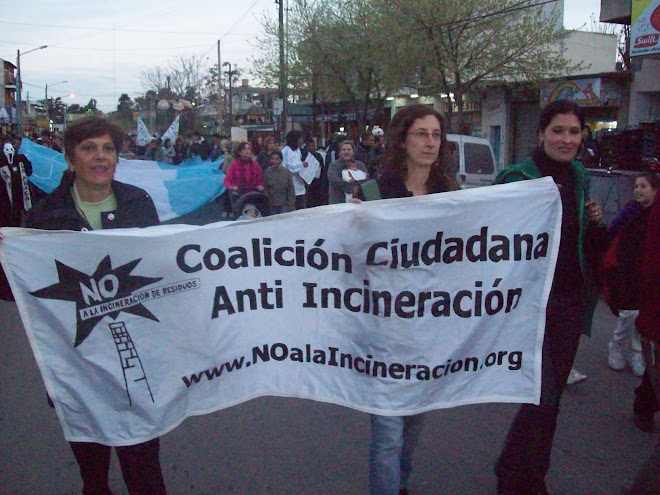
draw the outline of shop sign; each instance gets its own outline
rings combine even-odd
[[[542,88],[540,92],[540,102],[542,107],[553,101],[560,100],[569,100],[586,107],[601,106],[601,78],[589,78],[591,79],[566,80],[548,85]]]
[[[631,39],[630,56],[635,56],[655,54],[660,53],[660,0],[633,0],[631,11]]]
[[[463,112],[477,112],[481,110],[481,101],[463,101]],[[451,111],[453,113],[458,113],[459,109],[456,102],[452,102]],[[450,111],[449,107],[449,103],[445,103],[445,113],[449,113]]]

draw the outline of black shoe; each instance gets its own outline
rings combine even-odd
[[[398,494],[401,495],[409,495],[409,493],[407,489],[403,488],[399,490]]]
[[[655,431],[654,415],[652,413],[651,415],[643,413],[637,411],[633,411],[633,420],[636,427],[640,430],[647,433],[654,433]]]

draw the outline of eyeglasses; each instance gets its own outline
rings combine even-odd
[[[429,137],[433,139],[433,141],[440,142],[442,138],[442,133],[439,131],[435,131],[431,133],[421,129],[407,133],[413,136],[418,139],[422,140],[423,139],[428,139]]]

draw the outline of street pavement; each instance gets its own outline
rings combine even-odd
[[[338,406],[299,399],[264,397],[208,415],[190,418],[161,439],[161,460],[169,494],[323,495],[366,494],[369,415]],[[551,469],[547,479],[551,493],[558,495],[605,495],[621,493],[619,488],[630,481],[657,441],[657,435],[641,433],[633,427],[631,410],[633,391],[638,381],[630,372],[614,372],[607,367],[607,343],[616,321],[601,301],[596,315],[593,336],[582,340],[576,365],[589,379],[566,390],[555,441]],[[80,494],[81,484],[75,460],[63,436],[54,410],[47,405],[45,389],[15,305],[0,300],[0,331],[2,335],[0,370],[0,495]],[[495,481],[492,468],[517,405],[507,404],[483,404],[431,412],[416,455],[410,490],[411,495],[495,494]],[[127,493],[114,455],[111,466],[111,487],[115,495]]]

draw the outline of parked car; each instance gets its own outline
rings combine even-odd
[[[470,188],[484,186],[492,184],[498,172],[493,151],[489,141],[487,139],[464,135],[454,134],[447,134],[447,140],[454,145],[450,165],[450,170],[456,174],[456,178],[461,188]]]

